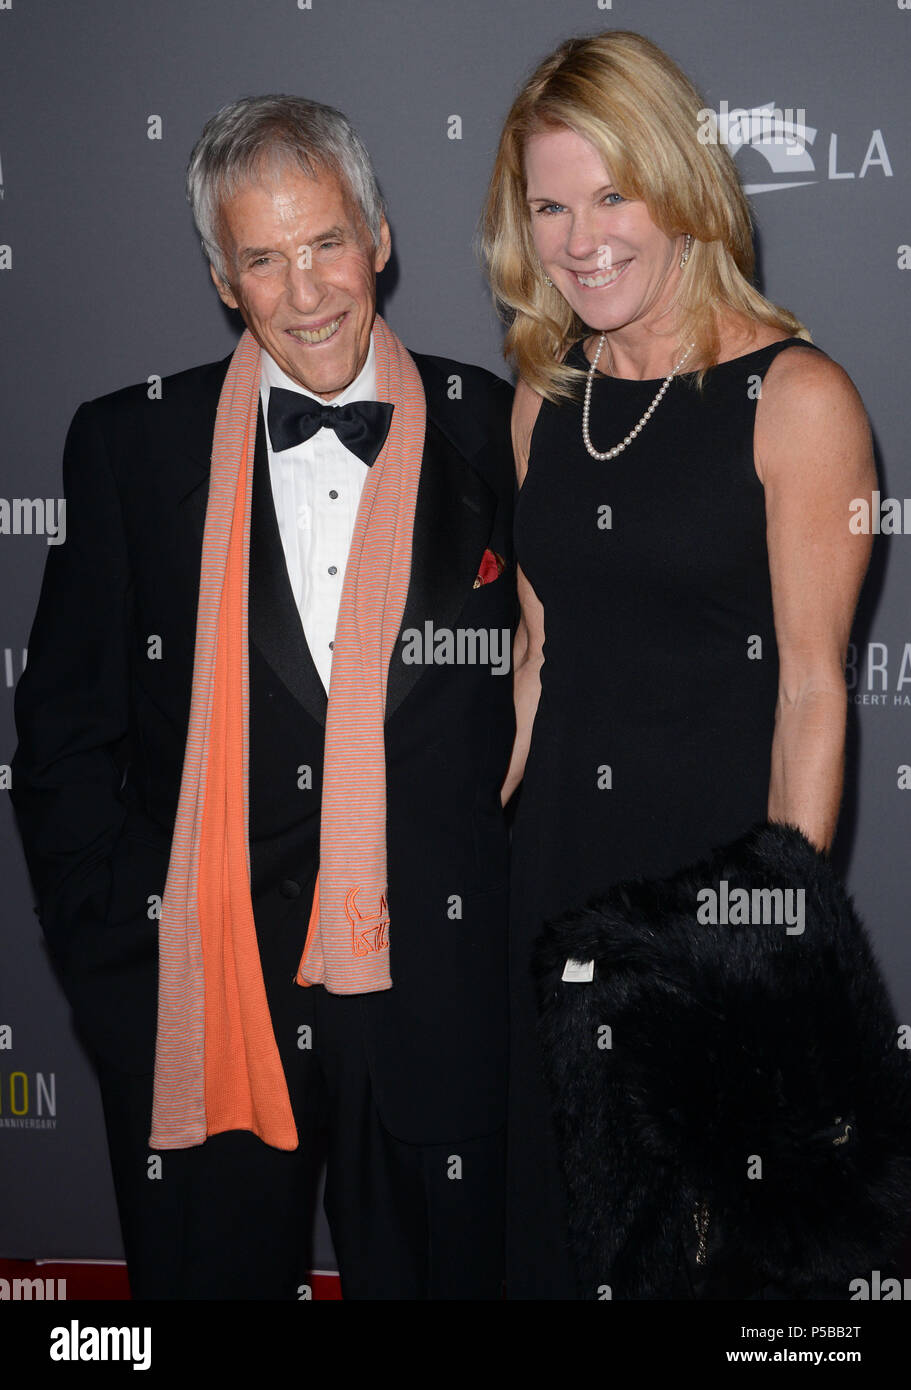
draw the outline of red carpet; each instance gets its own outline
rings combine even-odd
[[[41,1262],[0,1258],[0,1299],[8,1299],[38,1301],[44,1298],[64,1298],[68,1300],[130,1300],[130,1292],[125,1264],[93,1262],[84,1263],[63,1261]],[[338,1276],[333,1274],[314,1274],[311,1278],[314,1301],[341,1300]],[[25,1285],[13,1281],[28,1281]]]

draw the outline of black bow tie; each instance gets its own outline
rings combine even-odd
[[[393,404],[358,400],[339,407],[327,405],[304,394],[281,388],[270,388],[267,423],[273,452],[281,452],[309,439],[323,426],[333,429],[342,443],[369,467],[376,459],[387,436],[393,412]]]

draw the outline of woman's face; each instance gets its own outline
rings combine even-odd
[[[654,224],[642,200],[627,201],[612,188],[611,176],[594,146],[575,132],[564,128],[531,135],[525,147],[526,193],[534,241],[542,267],[583,322],[596,331],[614,331],[635,323],[653,323],[668,306],[679,277],[683,237],[669,238]]]

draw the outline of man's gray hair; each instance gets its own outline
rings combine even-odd
[[[243,98],[220,109],[207,123],[191,155],[187,172],[187,195],[206,254],[222,281],[226,281],[226,267],[218,240],[221,203],[243,184],[281,167],[296,167],[312,178],[327,170],[335,174],[359,208],[376,247],[379,243],[381,222],[385,209],[369,154],[347,117],[334,107],[286,94]]]

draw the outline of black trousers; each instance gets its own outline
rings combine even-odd
[[[317,1183],[324,1156],[327,1166],[325,1205],[346,1299],[499,1299],[503,1292],[504,1134],[428,1146],[403,1143],[387,1132],[374,1104],[357,996],[333,996],[317,985],[297,994],[295,1015],[306,1023],[298,1036],[310,1046],[281,1050],[300,1142],[297,1151],[278,1151],[243,1130],[215,1135],[196,1148],[156,1152],[149,1149],[153,1077],[128,1075],[101,1063],[98,1067],[110,1153],[132,1293],[138,1299],[306,1299]]]

